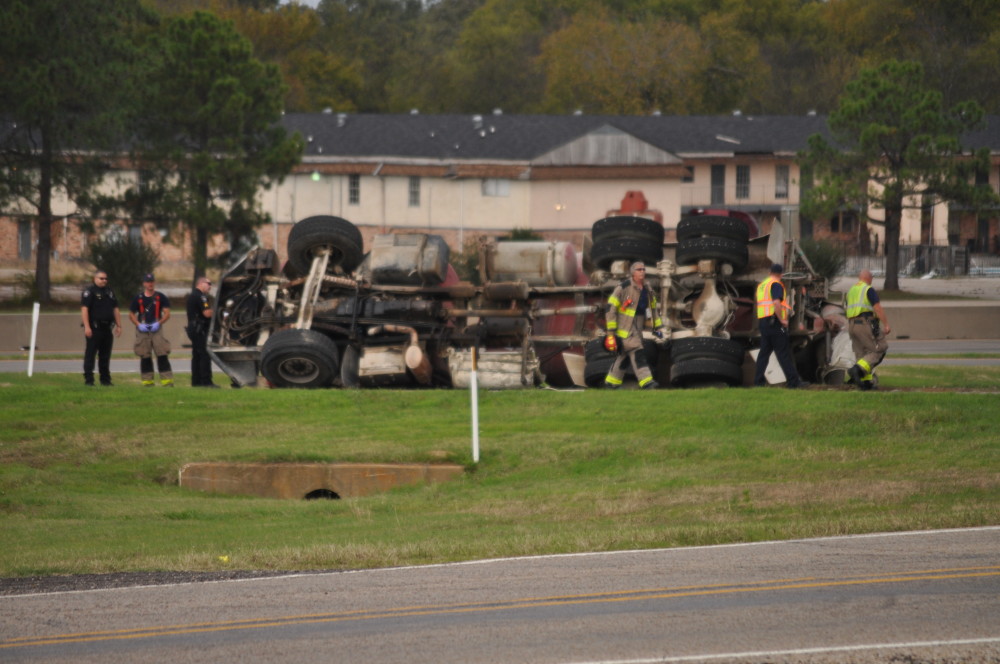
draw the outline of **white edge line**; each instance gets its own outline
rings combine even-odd
[[[847,646],[836,646],[816,648],[728,653],[683,656],[617,660],[596,660],[571,663],[575,664],[666,664],[684,662],[695,662],[722,659],[738,659],[785,656],[792,656],[890,649],[918,648],[983,644],[988,643],[1000,643],[1000,637],[989,637],[987,638],[914,642],[908,642]]]
[[[300,572],[269,576],[203,581],[187,581],[176,583],[59,591],[35,593],[0,595],[0,602],[21,598],[48,595],[137,590],[177,587],[189,585],[257,582],[309,577],[309,578],[353,574],[370,574],[425,569],[433,569],[537,560],[587,557],[671,553],[676,552],[736,548],[860,539],[939,535],[966,533],[1000,531],[1000,525],[975,527],[860,534],[784,540],[777,540],[682,547],[658,548],[521,556],[418,565],[308,573]]]

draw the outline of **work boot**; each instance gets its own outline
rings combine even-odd
[[[657,389],[659,386],[658,382],[654,380],[653,380],[643,386],[642,389],[646,390],[653,389]]]
[[[793,384],[786,385],[790,389],[802,389],[809,388],[812,383],[804,381],[800,381],[792,385]]]
[[[853,365],[848,371],[849,379],[849,383],[856,385],[860,387],[862,382],[863,371],[859,365]]]

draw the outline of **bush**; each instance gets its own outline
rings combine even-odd
[[[122,309],[127,308],[132,298],[141,288],[143,275],[153,271],[159,263],[157,252],[142,243],[135,242],[124,236],[119,235],[97,240],[89,244],[86,258],[99,269],[107,272],[108,280]]]
[[[22,305],[38,301],[38,290],[34,272],[30,270],[25,270],[18,273],[15,277],[13,303]]]
[[[819,240],[811,238],[803,238],[800,243],[800,247],[817,274],[831,281],[841,274],[846,264],[846,256],[838,244],[829,240]]]
[[[515,228],[510,232],[509,236],[504,236],[496,238],[499,241],[537,241],[545,239],[539,234],[530,229],[524,228]]]

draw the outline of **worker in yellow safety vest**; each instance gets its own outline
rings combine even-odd
[[[760,347],[756,362],[754,382],[754,386],[767,386],[765,375],[772,353],[777,359],[786,379],[786,388],[799,388],[808,387],[809,383],[802,380],[797,371],[792,358],[788,330],[789,313],[790,309],[786,302],[786,289],[781,280],[783,266],[776,263],[771,266],[769,277],[757,285],[756,298],[756,314],[760,335]]]
[[[865,268],[859,274],[859,281],[849,289],[845,299],[846,314],[849,322],[848,329],[857,363],[848,370],[849,381],[864,390],[870,390],[874,385],[873,369],[883,361],[888,349],[886,335],[890,333],[891,329],[877,292],[872,286],[872,273]]]
[[[654,379],[644,352],[642,332],[647,318],[651,320],[656,335],[662,337],[662,324],[655,295],[645,282],[645,265],[641,262],[634,262],[630,268],[631,278],[623,281],[617,286],[607,301],[605,349],[618,353],[605,379],[605,387],[615,389],[623,384],[626,358],[630,361],[640,387],[644,389],[653,389],[659,386]]]

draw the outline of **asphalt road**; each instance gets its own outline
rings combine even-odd
[[[1000,358],[922,358],[918,357],[900,358],[897,354],[918,355],[932,355],[974,353],[1000,353],[1000,338],[996,339],[964,340],[890,340],[890,350],[885,360],[885,365],[898,364],[934,364],[1000,366]],[[33,373],[82,373],[82,354],[78,356],[68,355],[62,359],[51,359],[35,360],[32,367]],[[111,374],[129,373],[137,374],[139,369],[138,357],[128,359],[111,359]],[[28,366],[28,358],[19,359],[0,360],[0,373],[26,373]],[[181,374],[190,373],[190,358],[172,358],[173,373]]]
[[[290,662],[483,664],[503,662],[562,663],[693,661],[745,662],[842,661],[1000,661],[1000,527],[660,550],[581,554],[247,580],[0,597],[0,661],[72,662]]]

